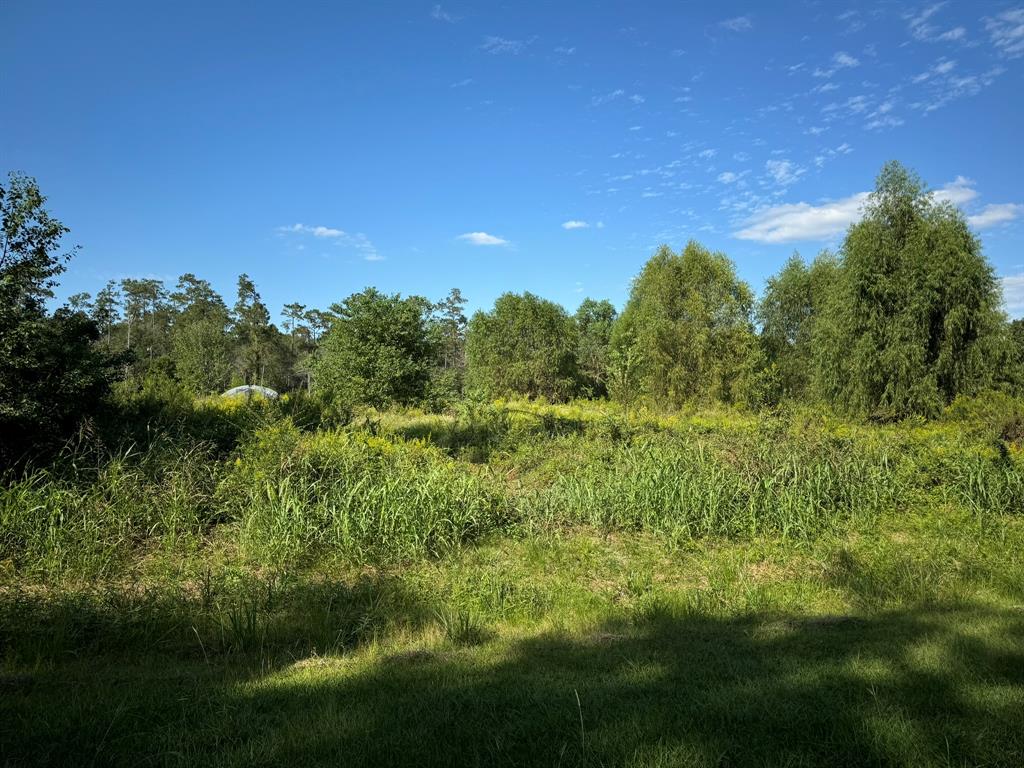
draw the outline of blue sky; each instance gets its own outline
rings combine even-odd
[[[207,278],[232,302],[236,274],[248,271],[274,312],[291,300],[322,308],[365,286],[437,299],[458,285],[474,307],[489,306],[501,292],[530,290],[574,308],[585,295],[625,303],[631,279],[660,242],[679,248],[692,238],[728,254],[756,291],[795,249],[808,256],[838,243],[883,162],[898,158],[967,212],[1004,284],[1011,315],[1024,315],[1024,159],[1024,3],[1012,2],[880,3],[525,3],[52,3],[1,3],[3,97],[0,101],[0,167],[34,175],[81,249],[63,282],[61,294],[97,289],[110,278],[150,275],[172,282],[185,271]]]

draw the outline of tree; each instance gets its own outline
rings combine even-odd
[[[841,250],[842,265],[820,326],[821,338],[817,346],[817,388],[841,410],[893,419],[913,414],[934,415],[958,394],[972,394],[994,382],[995,362],[1005,337],[997,281],[962,213],[950,204],[935,200],[917,176],[894,161],[883,166],[860,222],[850,227]]]
[[[238,277],[237,297],[232,318],[237,347],[236,369],[241,380],[246,384],[264,384],[271,350],[272,335],[269,311],[262,301],[254,283],[246,273]]]
[[[466,345],[467,367],[467,383],[494,396],[516,394],[560,400],[568,399],[575,393],[577,372],[576,366],[577,330],[574,321],[561,306],[527,292],[522,294],[505,293],[496,300],[493,312],[476,312],[468,325]]]
[[[92,310],[92,316],[107,347],[108,351],[112,348],[112,330],[120,319],[121,295],[114,280],[110,280],[97,294]]]
[[[578,339],[578,345],[576,354],[582,389],[594,396],[602,396],[608,393],[607,384],[611,335],[618,312],[609,301],[586,298],[580,305],[574,316]]]
[[[425,394],[435,351],[428,332],[427,321],[431,306],[424,298],[415,296],[404,298],[397,294],[387,296],[373,288],[368,288],[332,306],[331,311],[335,317],[321,343],[319,358],[314,363],[315,384],[328,400],[343,408],[364,404],[380,408],[394,404],[405,405],[418,402]]]
[[[126,349],[134,352],[133,373],[143,374],[154,369],[159,358],[167,369],[170,365],[172,315],[167,292],[162,281],[148,278],[142,279],[125,278],[121,281],[126,327]]]
[[[778,395],[785,398],[802,399],[809,393],[812,380],[815,324],[824,308],[828,292],[834,284],[839,266],[836,258],[825,251],[808,267],[796,253],[791,257],[777,275],[768,279],[764,294],[757,308],[757,319],[761,327],[760,337],[767,364],[771,366],[778,383]]]
[[[170,298],[175,310],[172,332],[173,358],[176,378],[195,394],[207,394],[223,391],[230,381],[232,346],[228,330],[230,319],[225,303],[206,281],[188,272],[180,277],[175,291]]]
[[[435,323],[439,338],[438,343],[440,365],[443,369],[461,371],[465,365],[465,335],[468,322],[463,310],[466,301],[458,288],[452,288],[447,297],[434,305]]]
[[[53,447],[98,406],[109,385],[112,361],[93,347],[98,334],[95,324],[83,312],[62,308],[49,315],[44,304],[71,253],[59,254],[61,239],[69,230],[44,209],[45,200],[33,178],[11,173],[7,186],[0,186],[0,215],[3,224],[0,233],[0,435],[0,462],[8,464],[30,453]]]
[[[752,397],[756,372],[757,349],[751,319],[753,296],[750,288],[737,277],[733,265],[724,254],[711,252],[692,240],[679,255],[675,254],[666,246],[661,246],[634,280],[628,304],[613,329],[612,346],[620,356],[631,351],[643,394],[657,405],[677,407],[688,401],[748,402]]]

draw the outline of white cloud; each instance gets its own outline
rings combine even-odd
[[[948,202],[956,206],[960,206],[976,198],[978,194],[974,188],[975,182],[972,180],[962,176],[957,176],[955,180],[947,183],[941,187],[933,191],[932,198],[938,202]]]
[[[362,253],[364,258],[369,261],[379,261],[384,260],[384,256],[380,255],[374,245],[364,233],[350,233],[337,228],[322,226],[313,226],[297,223],[292,225],[277,227],[278,232],[284,234],[291,234],[310,235],[314,237],[331,240],[338,246],[352,248]],[[300,250],[304,249],[304,246],[299,245]]]
[[[1017,315],[1024,314],[1024,273],[1006,276],[1001,279],[1001,283],[1005,309],[1012,315]]]
[[[717,179],[720,183],[729,184],[733,183],[739,180],[740,176],[736,173],[727,171],[720,174]]]
[[[714,158],[717,154],[717,149],[705,149],[698,154],[699,157],[703,159],[709,159]]]
[[[741,16],[729,19],[720,22],[719,26],[734,32],[742,32],[751,30],[753,27],[752,19],[748,16]]]
[[[645,98],[639,94],[634,94],[629,97],[632,102],[636,104],[642,104],[645,102]]]
[[[865,130],[879,130],[887,128],[893,128],[898,127],[904,124],[904,120],[899,117],[891,115],[883,115],[870,120],[865,126]]]
[[[626,94],[623,89],[617,89],[605,94],[593,97],[591,101],[592,106],[599,106],[617,99]]]
[[[788,160],[768,160],[765,164],[765,168],[768,173],[778,185],[785,186],[795,182],[805,173],[805,169],[798,167]]]
[[[578,220],[569,220],[561,224],[561,227],[566,230],[572,230],[589,228],[590,225],[585,221]]]
[[[491,54],[507,54],[518,55],[533,41],[511,40],[496,36],[485,36],[480,48],[485,51]]]
[[[766,243],[780,243],[802,241],[818,241],[827,240],[840,234],[850,225],[861,218],[861,210],[868,197],[868,193],[864,192],[816,206],[806,203],[786,204],[764,208],[756,212],[742,223],[743,228],[734,234],[735,238]]]
[[[442,6],[436,3],[432,8],[431,13],[431,17],[439,21],[443,21],[449,23],[455,23],[460,20],[460,17],[455,16],[443,10]]]
[[[559,54],[566,55],[573,55],[576,51],[576,46],[571,47],[559,46],[554,49],[554,52]]]
[[[985,25],[991,40],[1000,54],[1008,58],[1014,58],[1024,55],[1024,7],[1004,11],[993,18],[985,17]]]
[[[1006,223],[1024,215],[1024,205],[1018,204],[1007,203],[1003,204],[989,204],[977,214],[968,217],[969,224],[975,228],[982,229],[1001,224]]]
[[[1003,279],[999,281],[1002,285],[1002,302],[1009,313],[1015,315],[1024,314],[1024,273],[1019,274],[1009,274]]]
[[[839,51],[833,56],[833,60],[838,67],[845,68],[850,68],[859,66],[859,60],[843,51]]]
[[[469,232],[458,236],[456,239],[464,241],[476,246],[497,246],[508,245],[509,241],[499,237],[483,232]]]
[[[965,28],[961,26],[942,31],[941,27],[932,22],[932,17],[947,4],[944,0],[925,8],[916,14],[910,14],[904,16],[908,23],[908,28],[913,38],[923,42],[951,42],[961,40],[966,34]]]
[[[310,226],[299,223],[288,226],[277,227],[277,231],[284,233],[301,233],[310,234],[316,237],[327,238],[338,238],[345,237],[346,233],[342,230],[323,226]]]
[[[832,66],[826,69],[817,67],[812,74],[814,77],[823,78],[829,78],[841,69],[848,68],[853,68],[860,65],[859,60],[844,51],[839,51],[832,56]]]
[[[451,83],[450,86],[452,88],[459,88],[467,86],[474,82],[474,78],[466,78],[456,82]]]

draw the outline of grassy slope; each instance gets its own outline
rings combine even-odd
[[[374,567],[332,562],[273,568],[248,562],[237,553],[237,524],[220,525],[212,539],[188,552],[156,548],[131,570],[103,581],[64,581],[59,591],[8,571],[0,588],[0,754],[5,764],[118,765],[514,765],[1021,765],[1024,760],[1024,523],[1019,517],[985,518],[931,498],[803,540],[769,535],[681,540],[650,531],[591,528],[580,523],[499,533],[443,556]],[[493,456],[491,463],[529,489],[565,471],[566,456]]]

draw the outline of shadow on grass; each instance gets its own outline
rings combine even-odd
[[[272,765],[759,765],[1021,765],[1024,761],[1024,614],[1017,610],[963,605],[893,611],[862,617],[791,618],[758,615],[731,619],[657,613],[638,623],[610,622],[588,635],[546,634],[515,641],[498,639],[469,648],[382,654],[369,661],[342,657],[325,663],[277,664],[249,671],[173,660],[150,667],[124,666],[75,671],[59,684],[54,678],[2,698],[0,714],[23,730],[5,736],[4,753],[12,764],[50,763]]]

